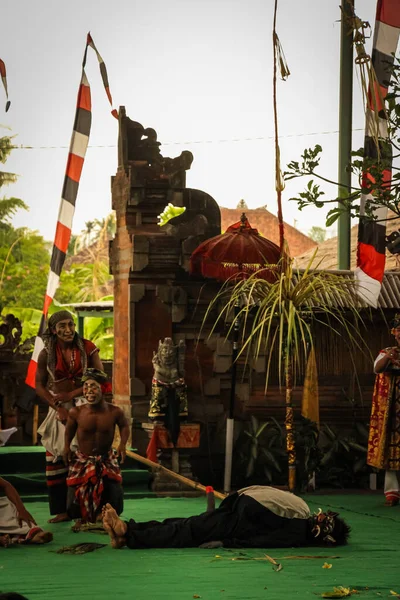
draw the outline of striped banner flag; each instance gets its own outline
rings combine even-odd
[[[392,149],[388,136],[387,114],[384,105],[388,90],[394,57],[398,43],[400,28],[400,0],[378,0],[372,52],[372,69],[374,77],[370,77],[366,115],[364,157],[384,160],[383,183],[389,187],[391,182]],[[373,200],[373,193],[361,194],[360,207],[360,216],[358,234],[357,265],[355,274],[359,296],[370,305],[376,307],[377,305],[384,273],[386,242],[385,244],[387,208],[378,206],[374,212],[377,217],[377,221],[372,221],[365,217],[365,205],[367,201]],[[364,177],[365,182],[371,180],[371,176],[365,172]]]
[[[33,354],[27,371],[26,382],[30,387],[35,389],[35,381],[38,357],[44,345],[41,337],[45,331],[48,311],[57,290],[70,239],[74,212],[81,174],[89,140],[91,125],[91,96],[90,87],[85,72],[88,46],[94,49],[98,58],[102,79],[111,107],[113,107],[112,99],[109,87],[106,66],[95,45],[89,32],[87,39],[82,66],[82,76],[79,88],[72,136],[69,151],[55,236],[50,264],[50,270],[44,302],[43,312],[38,334],[36,338]],[[111,114],[118,119],[118,112],[113,108]]]
[[[8,91],[6,73],[6,69],[4,61],[0,59],[0,73],[3,85],[5,90],[7,101],[6,100],[5,113],[9,110],[11,102],[8,99]]]

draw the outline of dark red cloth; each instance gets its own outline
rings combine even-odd
[[[89,456],[77,451],[73,460],[70,465],[67,481],[67,486],[76,487],[75,496],[80,506],[82,519],[87,522],[94,522],[101,503],[101,499],[104,488],[103,479],[105,476],[119,483],[123,482],[117,457],[117,452],[112,448],[106,456]]]
[[[67,364],[64,358],[60,347],[56,343],[56,355],[55,378],[56,381],[66,379],[80,379],[83,373],[82,366],[81,353],[79,349],[76,345],[73,346],[74,360],[74,365],[70,365]],[[88,358],[97,351],[98,353],[98,348],[90,340],[82,339],[85,349],[86,354]]]

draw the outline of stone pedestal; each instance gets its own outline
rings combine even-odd
[[[200,443],[200,424],[196,423],[183,423],[180,427],[180,433],[176,447],[171,443],[168,432],[162,424],[154,422],[144,422],[141,427],[147,432],[150,441],[153,435],[156,435],[157,445],[157,458],[159,463],[163,466],[189,479],[194,480],[190,457],[190,449],[198,448]],[[155,473],[152,489],[158,496],[198,496],[202,494],[174,479],[165,475],[161,470]]]

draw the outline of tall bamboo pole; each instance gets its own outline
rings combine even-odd
[[[280,251],[283,252],[284,248],[284,227],[282,207],[282,191],[283,187],[281,179],[280,158],[279,138],[278,131],[277,100],[277,49],[279,42],[276,30],[277,4],[277,0],[275,0],[273,26],[273,101],[274,123],[275,145],[275,176],[277,197],[279,233]]]
[[[280,49],[280,44],[276,29],[277,7],[278,0],[275,0],[273,24],[273,100],[274,120],[275,142],[275,172],[278,212],[278,216],[281,258],[286,262],[285,251],[284,225],[282,207],[282,192],[284,185],[282,178],[280,162],[280,154],[278,128],[277,105],[277,54]],[[288,353],[285,357],[286,410],[286,416],[285,420],[286,434],[286,446],[288,458],[288,483],[290,491],[294,491],[296,482],[296,457],[294,431],[294,414],[292,401],[293,391],[293,367],[291,357]]]
[[[339,206],[341,206],[340,198],[347,197],[351,189],[351,173],[347,168],[351,158],[352,142],[352,112],[353,90],[353,39],[351,23],[351,18],[354,13],[354,0],[341,0],[340,72],[339,111],[339,143],[338,166],[338,190]],[[345,212],[338,218],[338,268],[346,270],[350,269],[350,232],[351,224],[350,213]]]

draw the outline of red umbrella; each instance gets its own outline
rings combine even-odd
[[[275,280],[275,270],[268,268],[263,269],[266,265],[277,264],[281,256],[279,247],[259,234],[257,229],[252,228],[244,212],[240,221],[230,226],[225,233],[209,239],[198,246],[191,256],[190,263],[190,274],[200,275],[222,281],[239,278],[247,278],[256,271],[258,276],[271,281]]]
[[[257,271],[257,276],[272,282],[276,281],[278,267],[269,265],[277,265],[281,257],[280,249],[277,245],[260,235],[257,229],[251,227],[244,212],[239,222],[230,226],[225,233],[209,239],[198,246],[191,256],[190,263],[190,273],[222,281],[246,278]],[[239,316],[240,307],[239,300],[235,306],[235,317],[233,341],[230,402],[227,420],[226,439],[225,462],[224,491],[229,493],[231,484],[232,461],[236,375],[237,358],[239,349]]]

